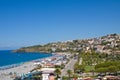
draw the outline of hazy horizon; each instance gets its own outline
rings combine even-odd
[[[51,42],[64,41],[78,39],[84,39],[89,38],[100,37],[109,34],[115,33],[120,34],[120,0],[0,0],[0,26],[0,50],[3,49],[14,49],[19,48],[24,46],[28,46],[41,44],[45,44]]]

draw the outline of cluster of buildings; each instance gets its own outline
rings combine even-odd
[[[43,58],[45,59],[38,60],[34,62],[34,65],[41,65],[41,67],[48,68],[54,68],[56,66],[61,66],[62,64],[66,64],[67,62],[68,57],[69,59],[70,54],[67,54],[62,53],[58,54],[53,54],[54,56],[47,58]]]
[[[75,51],[82,51],[89,52],[93,51],[101,53],[107,53],[109,54],[114,52],[112,51],[116,51],[116,53],[120,53],[119,49],[120,51],[120,35],[116,34],[111,34],[109,35],[97,38],[90,39],[80,40],[76,40],[61,42],[53,43],[49,44],[51,45],[50,50],[51,48],[52,52],[60,52]]]
[[[44,45],[40,45],[28,47],[21,48],[15,51],[20,52],[22,51],[23,52],[43,52],[47,53],[56,52],[54,53],[59,52],[69,52],[74,51],[72,52],[76,51],[74,52],[78,51],[82,51],[89,52],[93,51],[103,53],[107,53],[109,54],[114,52],[115,53],[120,53],[120,34],[109,34],[109,35],[101,37],[89,39],[85,39],[81,40],[79,39],[75,40],[71,40],[62,42],[63,41],[50,43]]]
[[[58,66],[65,65],[68,61],[69,56],[70,58],[70,54],[66,53],[68,54],[62,53],[58,54],[53,54],[54,56],[47,58],[46,58],[39,60],[35,61],[34,64],[35,66],[39,66],[37,65],[41,66],[40,70],[39,68],[34,70],[34,71],[31,72],[33,73],[40,72],[41,77],[42,75],[42,80],[50,80],[48,78],[50,77],[48,76],[52,73],[53,75],[56,69],[55,67]]]

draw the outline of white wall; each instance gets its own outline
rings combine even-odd
[[[49,74],[42,74],[42,80],[48,80],[48,78]]]

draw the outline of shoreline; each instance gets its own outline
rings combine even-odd
[[[21,65],[25,63],[24,62],[20,62],[20,63],[13,64],[2,66],[0,66],[0,71],[3,70],[13,68]]]
[[[46,53],[32,52],[16,52],[16,53],[12,51],[14,50],[0,50],[0,57],[1,55],[0,59],[1,57],[0,61],[1,61],[0,65],[0,69],[4,69],[4,67],[7,68],[12,67],[13,65],[13,67],[18,65],[22,63],[32,61],[37,59],[44,58],[51,56],[52,56],[52,53],[46,54]],[[10,59],[7,59],[8,58]]]
[[[40,60],[47,58],[53,57],[55,54],[54,52],[54,54],[52,53],[51,52],[52,56],[41,58],[28,61],[22,62],[17,63],[8,65],[2,66],[0,66],[0,71],[3,70],[9,69],[12,68],[17,67],[29,62],[32,62]]]
[[[50,56],[41,58],[40,58],[27,61],[15,63],[6,65],[0,66],[0,71],[3,70],[12,68],[17,67],[25,63],[35,61],[47,58],[54,56],[56,53],[48,53],[53,55]],[[44,53],[40,53],[43,54],[44,54]],[[45,54],[46,54],[47,53],[45,53]]]
[[[3,66],[2,68],[4,69],[0,69],[0,80],[4,80],[2,79],[7,80],[12,80],[16,77],[14,76],[20,76],[24,74],[28,74],[31,70],[35,68],[37,66],[33,63],[35,63],[35,61],[40,61],[44,59],[53,57],[57,54],[54,54],[56,53],[52,54],[52,56],[41,58],[29,61],[21,63],[13,64],[14,65]],[[0,68],[1,68],[2,67],[0,67]],[[6,67],[8,68],[5,68]],[[11,76],[11,74],[12,74],[12,75]]]

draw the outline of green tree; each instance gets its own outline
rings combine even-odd
[[[61,64],[61,69],[62,69],[66,66],[64,64]]]
[[[63,75],[62,80],[68,80],[68,77],[64,76]]]
[[[79,64],[77,61],[74,65],[74,72],[77,72]]]
[[[107,68],[99,68],[95,70],[97,71],[95,72],[101,73],[105,73],[105,75],[108,70]]]
[[[60,68],[56,68],[55,73],[57,75],[57,79],[58,79],[60,74],[61,74],[61,72]]]
[[[117,74],[117,71],[120,71],[119,68],[120,64],[119,66],[120,62],[118,61],[110,61],[102,63],[96,65],[95,68],[96,71],[98,72],[105,73],[107,72],[112,73],[110,72],[115,73]]]
[[[67,72],[69,79],[70,80],[70,79],[72,72],[71,70],[67,70]]]
[[[84,72],[85,70],[85,66],[83,65],[79,65],[78,68],[80,71]]]
[[[79,76],[77,74],[73,74],[73,78],[78,78]]]

